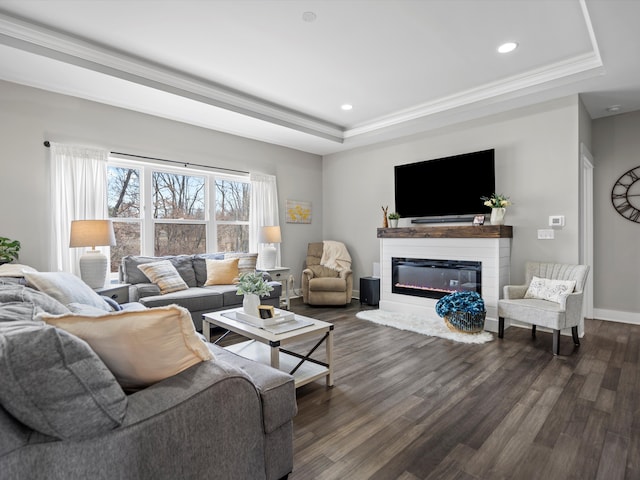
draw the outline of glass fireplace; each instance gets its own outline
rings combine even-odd
[[[439,299],[448,294],[458,291],[474,291],[481,295],[481,262],[470,261],[401,258],[392,257],[392,293]]]

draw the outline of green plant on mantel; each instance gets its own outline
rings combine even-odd
[[[394,220],[394,219],[396,220],[400,219],[400,214],[393,212],[394,213],[390,213],[388,216],[389,219]]]
[[[8,263],[14,260],[17,260],[19,256],[19,251],[21,247],[19,240],[12,240],[6,237],[0,237],[0,263]]]

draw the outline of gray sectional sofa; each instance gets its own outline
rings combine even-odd
[[[129,284],[129,300],[139,302],[147,307],[166,306],[172,304],[177,304],[184,307],[190,311],[197,330],[202,332],[202,314],[219,310],[242,306],[243,296],[236,294],[237,288],[234,284],[224,285],[203,286],[207,281],[206,259],[222,260],[232,258],[240,258],[240,271],[254,271],[257,254],[247,253],[226,252],[218,253],[157,257],[135,256],[125,256],[122,261],[119,278],[121,282]],[[174,266],[189,288],[188,289],[165,294],[161,294],[159,287],[149,281],[142,271],[138,269],[138,265],[154,262],[160,260],[169,260]],[[273,289],[268,296],[261,298],[261,304],[270,305],[278,307],[282,286],[279,282],[269,281]],[[268,274],[264,273],[266,279],[271,280]]]
[[[285,477],[293,470],[292,419],[297,411],[293,378],[287,374],[236,355],[214,345],[207,344],[215,359],[197,363],[175,375],[134,393],[126,394],[87,343],[64,330],[38,320],[37,313],[44,311],[56,314],[67,311],[67,305],[51,300],[46,294],[22,285],[4,285],[0,284],[0,473],[0,477],[14,480],[118,479],[277,479]]]

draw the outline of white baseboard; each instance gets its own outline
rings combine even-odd
[[[616,310],[600,309],[595,308],[594,311],[594,318],[600,320],[617,322],[631,324],[640,325],[640,313],[619,311]]]

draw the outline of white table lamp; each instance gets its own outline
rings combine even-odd
[[[111,220],[77,220],[71,222],[70,247],[92,247],[92,249],[84,253],[81,257],[79,261],[81,276],[82,280],[94,289],[101,288],[105,285],[108,263],[107,257],[94,247],[99,246],[112,246],[116,244],[114,231]]]
[[[261,251],[261,258],[262,268],[269,269],[275,268],[276,264],[277,249],[273,244],[282,242],[280,226],[264,226],[260,228],[259,239],[259,243],[266,244]]]

